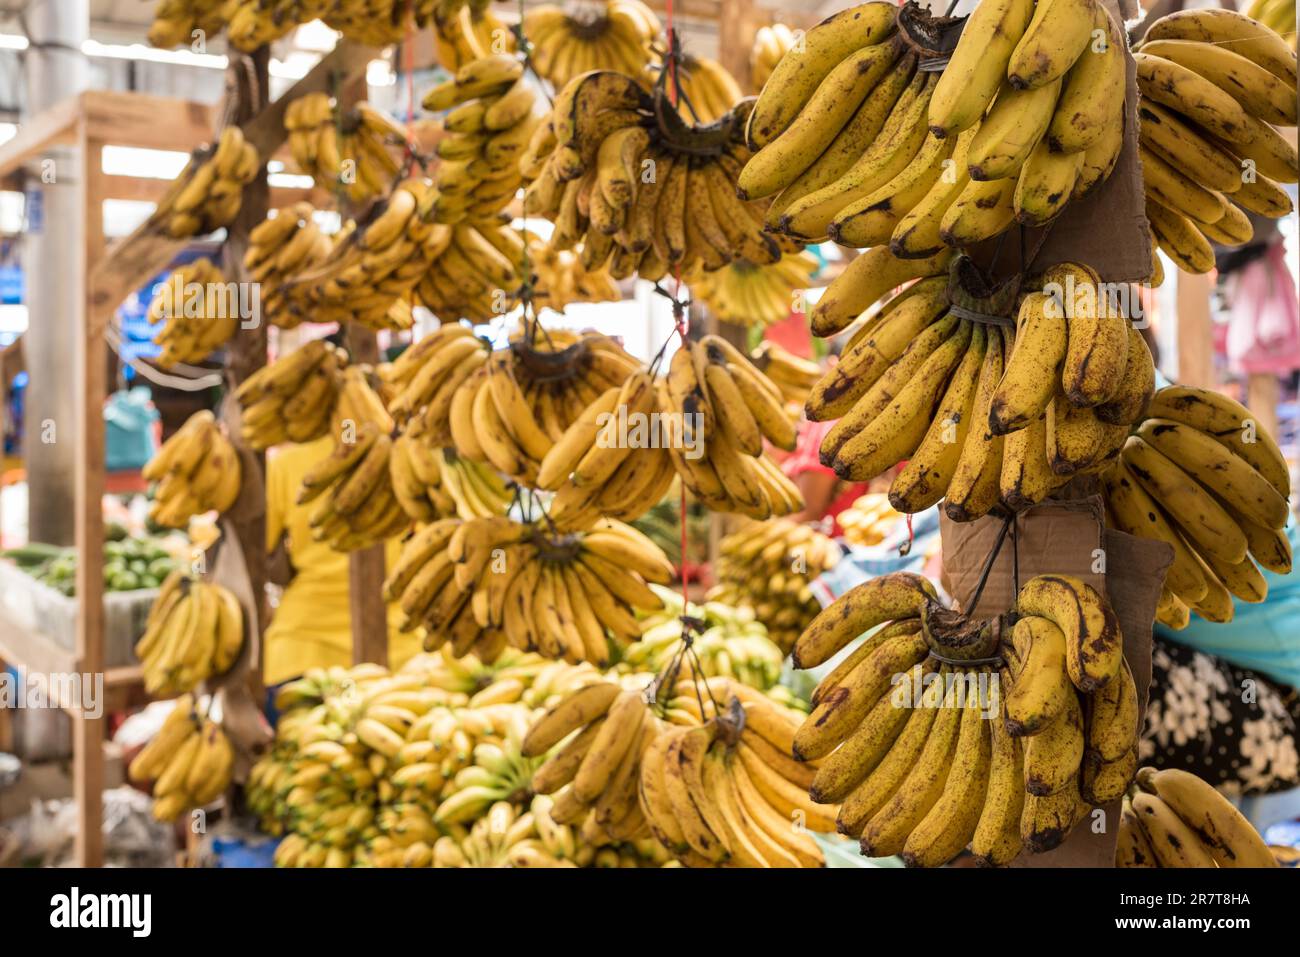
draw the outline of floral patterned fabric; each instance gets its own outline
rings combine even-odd
[[[1139,745],[1139,762],[1160,768],[1175,767],[1191,771],[1231,795],[1259,795],[1300,787],[1300,752],[1296,749],[1300,730],[1300,695],[1296,690],[1182,645],[1156,638],[1153,647],[1153,676],[1144,732]]]

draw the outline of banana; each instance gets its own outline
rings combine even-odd
[[[1015,220],[1014,197],[1018,181],[1015,177],[987,182],[969,181],[941,217],[939,235],[945,244],[955,247],[968,246],[996,236],[1008,228]]]
[[[1297,118],[1297,106],[1294,88],[1265,69],[1226,46],[1180,39],[1157,39],[1144,42],[1141,49],[1143,53],[1177,63],[1203,77],[1229,93],[1251,115],[1272,125],[1295,126]]]
[[[1145,40],[1183,39],[1223,45],[1254,63],[1263,67],[1290,86],[1295,88],[1297,79],[1296,54],[1280,36],[1248,17],[1230,9],[1205,8],[1176,12],[1158,19],[1147,32]]]
[[[1023,752],[1020,740],[1011,735],[1001,721],[993,720],[991,730],[991,753],[987,786],[978,820],[970,842],[970,851],[982,866],[1006,866],[1021,852],[1020,821],[1025,799],[1023,784]]]
[[[1218,866],[1209,849],[1169,806],[1157,795],[1140,792],[1131,796],[1131,805],[1143,831],[1148,836],[1152,852],[1160,867],[1195,867],[1212,868]]]
[[[1003,372],[1003,337],[989,336],[976,392],[971,421],[974,427],[968,430],[946,495],[945,512],[953,521],[970,521],[987,513],[996,503],[998,498],[1004,439],[983,425],[992,422],[991,402]]]
[[[1140,715],[1138,693],[1126,661],[1121,668],[1117,680],[1109,683],[1090,698],[1087,719],[1087,746],[1090,753],[1095,753],[1105,762],[1117,762],[1135,748],[1138,740]]]
[[[844,330],[868,308],[889,291],[911,280],[945,275],[952,252],[945,250],[926,260],[905,260],[895,257],[886,246],[871,248],[855,258],[831,283],[808,315],[813,334],[822,337],[832,336]]]
[[[1033,15],[1023,35],[1015,46],[1007,66],[1007,77],[1016,88],[1038,88],[1064,76],[1084,52],[1093,33],[1095,4],[1086,0],[1040,0],[1035,4]]]
[[[1073,194],[1082,168],[1084,153],[1053,153],[1048,143],[1044,140],[1039,142],[1026,160],[1018,176],[1013,197],[1016,221],[1029,226],[1043,226],[1061,213]]]
[[[1205,189],[1173,167],[1157,154],[1145,149],[1140,149],[1143,171],[1144,187],[1149,194],[1163,205],[1194,220],[1211,225],[1218,222],[1225,213],[1226,205],[1220,194]]]
[[[1044,289],[1052,290],[1052,305],[1066,313],[1068,343],[1061,371],[1061,384],[1068,399],[1075,407],[1094,407],[1109,399],[1122,379],[1130,351],[1129,333],[1131,328],[1119,308],[1104,295],[1100,277],[1090,269],[1070,263],[1062,263],[1047,270],[1043,276]]]
[[[1209,242],[1188,218],[1148,197],[1146,203],[1146,215],[1159,246],[1183,271],[1196,274],[1209,273],[1214,267],[1214,254]]]
[[[1123,801],[1117,842],[1115,863],[1115,867],[1159,867],[1154,851],[1137,815],[1132,806],[1129,796],[1125,795]]]
[[[1001,85],[1013,52],[1030,24],[1035,5],[1027,0],[988,0],[976,6],[966,21],[956,48],[941,74],[928,108],[928,126],[936,136],[944,137],[969,129],[981,120]]]
[[[1066,667],[1067,644],[1064,633],[1049,619],[1029,614],[1015,623],[1011,637],[1020,664],[1013,677],[1010,689],[1005,697],[1005,728],[1014,736],[1036,735],[1056,721],[1065,713],[1074,694]]]
[[[1082,691],[1095,691],[1116,677],[1122,660],[1122,640],[1117,619],[1106,600],[1085,582],[1073,576],[1050,575],[1036,577],[1022,586],[1016,605],[1021,612],[1046,618],[1060,628],[1066,639],[1066,663],[1071,681]]]
[[[1108,124],[1113,121],[1116,102],[1123,100],[1126,74],[1125,61],[1125,40],[1107,9],[1099,2],[1093,5],[1093,21],[1090,41],[1065,77],[1060,96],[1046,134],[1053,151],[1072,152],[1088,149],[1103,135]]]
[[[1045,796],[1026,794],[1020,822],[1020,834],[1023,845],[1032,853],[1040,853],[1053,849],[1061,844],[1081,819],[1087,808],[1082,801],[1077,784],[1072,782],[1059,791]]]
[[[1187,117],[1213,135],[1230,143],[1246,143],[1252,139],[1245,111],[1231,95],[1194,71],[1165,58],[1139,51],[1135,55],[1139,89],[1142,95]]]
[[[1118,386],[1094,411],[1100,420],[1110,425],[1127,425],[1142,419],[1155,390],[1154,361],[1146,342],[1138,331],[1131,326],[1127,330],[1127,356],[1124,362],[1124,370]]]
[[[1216,790],[1200,778],[1183,770],[1170,768],[1155,772],[1149,779],[1155,795],[1194,833],[1220,867],[1276,867],[1277,863],[1268,847],[1246,818]]]
[[[1060,79],[1044,85],[1032,88],[1017,88],[1007,83],[1003,85],[989,113],[980,124],[971,143],[968,158],[970,178],[977,181],[990,181],[1016,176],[1049,128],[1062,86]]]
[[[886,621],[917,616],[924,597],[936,597],[933,586],[925,579],[910,573],[896,573],[874,579],[851,589],[822,611],[810,624],[795,646],[792,654],[795,667],[801,669],[811,668],[826,661],[855,637]]]
[[[609,682],[597,682],[579,688],[548,709],[530,728],[521,745],[521,753],[526,757],[534,757],[543,754],[571,732],[604,716],[620,693],[619,686]]]

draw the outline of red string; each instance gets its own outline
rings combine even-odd
[[[689,581],[688,552],[687,499],[685,483],[680,484],[680,533],[682,593],[683,599],[683,614],[688,614],[688,585]],[[679,264],[674,264],[674,317],[676,329],[680,339],[679,348],[687,348],[688,321],[685,311],[680,308],[680,291],[681,285]],[[671,0],[668,0],[668,18],[671,23]]]
[[[908,541],[909,549],[915,538],[913,530],[913,517],[912,513],[906,513],[906,525],[908,532]]]

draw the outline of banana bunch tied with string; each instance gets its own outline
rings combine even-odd
[[[773,687],[780,676],[784,653],[773,641],[764,621],[756,618],[754,609],[737,602],[729,604],[712,596],[702,605],[686,605],[680,594],[662,586],[651,585],[665,607],[641,617],[642,632],[639,640],[627,648],[619,665],[620,670],[631,669],[658,673],[666,669],[681,646],[684,614],[699,622],[698,633],[692,633],[691,655],[705,677],[732,678],[765,692]]]
[[[411,521],[394,494],[389,464],[393,440],[372,421],[358,421],[354,429],[342,430],[332,453],[307,472],[296,499],[300,506],[316,502],[308,517],[313,539],[328,543],[335,551],[349,552],[377,545],[405,530]]]
[[[790,754],[802,762],[818,762],[808,789],[814,802],[840,805],[836,825],[841,832],[859,839],[864,856],[901,855],[908,866],[942,866],[967,847],[985,865],[1004,866],[1026,849],[1036,854],[1058,846],[1090,808],[1121,797],[1135,772],[1139,715],[1137,691],[1123,657],[1118,625],[1106,600],[1080,579],[1044,575],[1025,584],[1017,598],[1018,619],[1005,640],[993,622],[976,622],[943,608],[926,579],[899,572],[859,585],[839,598],[812,622],[793,650],[796,667],[812,667],[828,660],[864,632],[870,633],[817,685],[811,714],[794,735]]]
[[[150,45],[162,49],[192,45],[197,30],[200,35],[214,36],[226,27],[231,6],[230,0],[160,0],[155,6],[147,37]]]
[[[432,24],[434,41],[438,56],[437,62],[454,72],[472,61],[483,59],[497,52],[512,53],[516,47],[514,32],[493,14],[486,3],[478,5],[465,4],[455,9],[423,0],[419,0],[416,7],[416,24],[421,27]]]
[[[822,607],[810,590],[810,583],[838,563],[840,551],[834,540],[811,527],[786,519],[773,518],[763,522],[748,521],[720,541],[716,575],[718,583],[707,593],[710,603],[719,602],[749,611],[766,627],[768,636],[785,654]]]
[[[744,96],[736,79],[716,60],[684,53],[675,74],[678,91],[677,108],[680,116],[688,122],[703,124],[713,123],[725,116]],[[646,67],[647,85],[653,87],[658,81],[659,73],[667,68],[662,61]]]
[[[308,318],[306,314],[293,309],[281,287],[288,280],[299,273],[309,271],[324,261],[333,247],[333,240],[319,229],[313,219],[314,208],[307,202],[303,201],[280,209],[271,217],[254,227],[249,233],[249,246],[243,262],[251,281],[258,283],[262,291],[261,314],[271,324],[279,328],[292,329]]]
[[[363,204],[376,197],[387,194],[401,167],[389,151],[390,146],[406,147],[406,130],[386,114],[363,100],[344,113],[326,92],[314,92],[293,100],[285,110],[284,121],[291,155],[299,170],[313,177],[318,187],[330,192],[343,191],[353,204]]]
[[[193,695],[186,694],[178,698],[159,731],[131,763],[128,769],[128,778],[137,785],[152,781],[153,817],[160,822],[174,822],[185,810],[205,808],[230,788],[235,752],[222,727],[206,713],[199,714]]]
[[[1210,622],[1228,622],[1234,617],[1234,598],[1254,604],[1266,600],[1268,585],[1257,565],[1284,576],[1292,570],[1292,549],[1284,528],[1289,516],[1290,475],[1288,466],[1277,444],[1244,406],[1219,392],[1172,385],[1156,392],[1143,418],[1125,442],[1117,461],[1101,475],[1109,524],[1131,534],[1166,542],[1175,552],[1157,611],[1157,619],[1174,629],[1187,626],[1191,610]]]
[[[241,128],[232,125],[223,129],[216,145],[205,145],[192,152],[190,160],[159,202],[149,220],[172,238],[181,239],[207,234],[230,224],[240,212],[244,187],[256,178],[261,169],[261,159],[256,147],[245,140]]]
[[[890,486],[890,503],[901,512],[918,512],[946,498],[945,511],[955,521],[973,521],[1000,504],[1016,511],[1043,500],[1077,474],[1100,471],[1117,455],[1131,423],[1139,419],[1153,389],[1154,368],[1148,348],[1117,305],[1104,296],[1099,276],[1086,266],[1065,262],[1026,282],[1014,327],[969,322],[950,311],[949,279],[942,274],[922,278],[885,303],[847,341],[839,362],[814,386],[806,407],[812,420],[838,420],[823,441],[820,457],[843,477],[865,482],[905,459],[909,463]],[[886,250],[874,249],[858,258],[882,267],[867,295],[876,295],[882,282],[915,272]],[[814,327],[829,314],[844,316],[834,307],[813,317]]]
[[[235,395],[241,406],[240,426],[242,440],[255,451],[261,451],[284,442],[306,443],[325,435],[333,422],[342,384],[342,371],[346,363],[346,354],[325,340],[320,339],[309,342],[256,371],[237,387]]]
[[[571,0],[562,6],[549,4],[533,7],[524,14],[522,27],[531,48],[531,61],[538,74],[558,89],[580,74],[595,70],[611,70],[634,76],[646,68],[654,55],[652,46],[661,29],[657,16],[639,0]]]
[[[172,368],[178,363],[194,363],[202,361],[231,339],[240,327],[241,315],[233,284],[228,284],[219,267],[207,258],[200,258],[175,270],[156,286],[148,310],[150,321],[163,324],[152,340],[163,349],[155,360],[164,368]]]
[[[1295,51],[1272,28],[1231,10],[1205,9],[1177,12],[1154,21],[1135,52],[1140,93],[1140,150],[1147,216],[1157,244],[1184,272],[1205,273],[1214,268],[1213,245],[1238,246],[1251,240],[1254,231],[1248,213],[1279,220],[1293,210],[1292,200],[1280,184],[1298,182],[1300,174],[1293,132],[1286,137],[1276,128],[1297,126],[1297,67]]]
[[[238,600],[229,590],[219,585],[185,577],[177,570],[164,581],[150,610],[143,635],[135,645],[135,654],[143,665],[145,691],[153,697],[167,697],[189,692],[209,677],[226,673],[238,658],[244,639],[243,612]]]
[[[717,511],[734,512],[760,519],[797,512],[804,506],[800,492],[763,450],[764,439],[781,449],[794,450],[796,438],[795,425],[785,410],[781,393],[740,351],[719,336],[710,335],[684,344],[672,356],[667,375],[656,382],[656,397],[661,417],[678,424],[681,440],[667,443],[667,451],[683,484],[704,504]]]
[[[491,662],[508,645],[572,663],[587,661],[603,666],[611,662],[615,649],[637,640],[642,634],[634,613],[663,607],[661,600],[646,583],[667,584],[675,572],[660,548],[629,525],[606,519],[582,533],[561,533],[540,522],[518,522],[500,515],[471,520],[441,519],[424,526],[405,542],[401,555],[384,584],[384,597],[398,604],[405,619],[404,630],[424,627],[426,649],[433,650],[449,643],[455,658],[471,652],[482,660]]]
[[[750,64],[751,78],[754,88],[761,90],[780,61],[798,41],[798,33],[786,25],[780,22],[759,27],[756,32],[750,55]]]
[[[1245,15],[1265,26],[1281,36],[1294,53],[1297,45],[1297,21],[1295,0],[1252,0],[1251,4],[1246,8]]]
[[[918,70],[918,62],[934,55],[918,38],[928,33],[928,14],[876,1],[853,7],[812,27],[774,69],[751,112],[746,141],[757,152],[738,178],[739,194],[751,199],[774,196],[768,217],[770,227],[802,241],[832,240],[855,247],[887,245],[901,258],[926,259],[947,246],[965,246],[996,236],[1017,223],[1041,227],[1059,215],[1070,201],[1087,195],[1111,174],[1123,143],[1125,38],[1097,0],[996,0],[978,4],[941,74]]]
[[[802,416],[804,407],[815,384],[822,377],[822,370],[816,362],[796,355],[772,340],[764,340],[749,355],[756,368],[768,378],[779,390],[786,407],[796,421]]]
[[[234,447],[217,424],[212,411],[202,410],[195,413],[159,449],[142,470],[142,477],[155,484],[148,518],[157,524],[177,528],[184,527],[193,516],[214,510],[222,514],[232,507],[239,495],[242,473],[241,460]]]
[[[1114,866],[1129,868],[1274,868],[1280,866],[1274,854],[1246,817],[1223,795],[1203,779],[1181,769],[1144,767],[1138,771],[1132,787],[1124,797]]]
[[[524,198],[525,214],[542,216],[556,224],[549,243],[559,251],[582,245],[579,254],[585,268],[594,271],[606,263],[615,280],[635,274],[652,281],[697,267],[715,270],[740,257],[756,264],[772,264],[799,246],[763,232],[764,203],[745,203],[735,195],[735,179],[749,156],[740,131],[750,102],[743,101],[712,125],[691,125],[681,120],[663,87],[672,83],[671,73],[649,94],[631,76],[598,70],[575,78],[559,91],[548,120],[541,124],[522,158],[520,167],[531,181]]]
[[[404,330],[412,327],[411,294],[434,260],[451,245],[451,229],[432,220],[432,210],[437,194],[428,178],[407,178],[397,184],[387,198],[374,204],[362,222],[339,233],[328,256],[313,268],[299,273],[284,286],[286,301],[295,309],[316,321],[356,322],[378,330]]]
[[[548,244],[532,239],[528,245],[528,264],[532,270],[533,300],[536,307],[561,311],[570,303],[620,301],[623,293],[605,268],[590,271],[583,265],[580,254],[572,250],[557,250]]]
[[[803,312],[802,308],[796,308],[818,267],[817,261],[809,253],[784,254],[777,263],[756,265],[742,258],[734,260],[714,272],[698,268],[684,278],[695,299],[703,303],[722,321],[745,326],[765,326],[784,320],[794,312]]]

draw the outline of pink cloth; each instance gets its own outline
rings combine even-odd
[[[1282,375],[1300,367],[1300,307],[1295,284],[1286,264],[1283,244],[1275,241],[1264,256],[1231,273],[1225,280],[1225,290],[1231,309],[1225,348],[1230,370],[1239,374],[1268,373]]]

